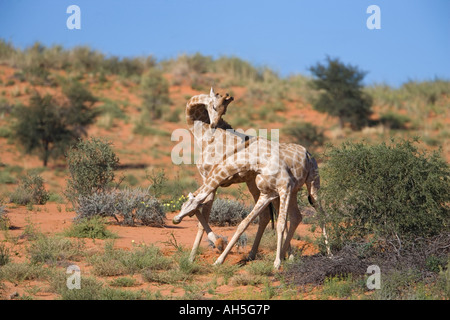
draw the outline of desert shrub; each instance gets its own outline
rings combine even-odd
[[[398,88],[392,88],[386,84],[367,87],[366,89],[375,99],[376,105],[381,106],[388,106],[389,109],[398,110],[402,109],[407,111],[417,119],[416,122],[428,117],[430,111],[434,112],[438,114],[444,115],[447,109],[446,100],[450,94],[450,81],[436,78],[430,81],[424,81],[420,82],[414,81],[408,81]]]
[[[232,279],[232,284],[235,286],[256,286],[261,285],[263,281],[263,277],[262,276],[252,275],[245,273],[241,274],[239,274],[235,275]]]
[[[126,224],[133,225],[137,219],[141,224],[149,226],[156,226],[160,227],[164,225],[165,213],[162,206],[158,200],[150,195],[148,192],[138,188],[139,189],[125,189],[120,191],[119,194],[120,199],[116,204],[116,211],[123,215],[123,223]]]
[[[380,116],[380,123],[387,127],[391,129],[404,129],[406,128],[406,124],[410,121],[409,117],[399,114],[392,112],[386,112]]]
[[[0,244],[0,266],[3,266],[10,262],[10,255],[9,248],[6,247],[4,243]]]
[[[12,57],[15,54],[16,50],[11,42],[7,42],[3,39],[0,39],[0,61],[8,61],[8,59]]]
[[[1,204],[0,205],[0,230],[8,230],[10,227],[10,221],[6,213],[7,212],[3,210]]]
[[[411,270],[394,271],[387,274],[383,274],[383,279],[380,290],[376,290],[371,298],[381,300],[409,300],[413,299],[417,295],[419,283],[421,282],[421,277],[417,270],[413,270],[409,269]]]
[[[57,293],[64,300],[97,300],[101,299],[101,293],[103,289],[103,282],[100,281],[93,277],[87,276],[83,276],[80,289],[70,289],[67,285],[67,274],[64,272],[57,272],[50,280],[50,288],[51,292]]]
[[[48,270],[41,265],[37,264],[29,263],[26,262],[18,263],[11,262],[4,265],[0,270],[0,278],[6,279],[12,282],[19,282],[27,280],[46,279],[49,273]]]
[[[208,56],[204,56],[199,53],[191,55],[183,54],[179,56],[175,59],[166,61],[162,64],[165,64],[167,69],[177,77],[181,79],[190,75],[195,74],[203,74],[211,70],[213,65],[213,61],[212,57]]]
[[[119,159],[113,151],[111,147],[111,143],[96,138],[92,138],[88,140],[80,140],[76,145],[71,147],[67,154],[67,158],[70,175],[65,193],[67,197],[74,205],[80,198],[104,191],[108,189],[108,185],[114,180],[114,172],[119,163]]]
[[[145,270],[166,270],[170,268],[172,264],[171,260],[163,255],[158,247],[152,246],[145,246],[137,248],[132,251],[117,249],[114,248],[112,242],[105,243],[105,251],[101,254],[92,256],[89,260],[93,267],[93,270],[96,275],[107,276],[114,276],[118,275],[131,274]]]
[[[44,181],[42,177],[37,174],[31,174],[23,177],[20,181],[19,185],[13,192],[10,196],[10,201],[14,203],[22,205],[33,204],[45,204],[48,200],[50,196],[46,190],[44,186]]]
[[[249,81],[251,82],[256,81],[263,81],[263,70],[256,68],[248,62],[241,59],[237,57],[221,57],[214,61],[214,66],[216,70],[220,73],[226,74],[230,76],[234,79],[237,79],[243,83]]]
[[[262,276],[269,276],[273,275],[273,262],[268,260],[263,260],[261,261],[255,261],[250,264],[246,267],[249,273],[253,275]]]
[[[323,289],[321,294],[326,298],[331,297],[343,298],[350,297],[354,289],[359,289],[358,282],[354,281],[351,274],[345,276],[338,276],[326,278],[323,285]]]
[[[149,226],[155,226],[162,227],[165,223],[165,211],[159,201],[147,192],[138,188],[139,189],[129,189],[95,192],[89,195],[78,197],[77,219],[90,218],[97,216],[109,217],[113,217],[119,222],[125,225],[134,225],[138,223]]]
[[[62,90],[69,101],[67,111],[66,110],[68,122],[73,128],[73,130],[77,135],[79,137],[86,134],[85,128],[89,125],[93,124],[100,111],[92,107],[98,100],[90,91],[87,86],[78,81],[73,81],[73,79],[63,80],[62,86]]]
[[[111,127],[113,123],[114,119],[120,119],[124,120],[127,119],[127,115],[121,109],[118,104],[110,100],[106,100],[104,104],[103,105],[99,107],[100,112],[102,115],[103,119],[107,119],[108,121],[109,122],[105,125],[103,122],[102,124],[107,128]]]
[[[5,184],[12,184],[16,183],[16,179],[12,176],[11,175],[8,171],[4,170],[6,171],[0,171],[0,183]]]
[[[83,276],[81,282],[81,289],[69,289],[67,285],[67,274],[64,272],[58,272],[50,279],[50,290],[59,295],[61,300],[144,300],[155,299],[156,295],[154,296],[149,292],[142,290],[135,291],[116,289],[106,286],[102,281],[90,276]]]
[[[85,196],[81,195],[77,198],[77,204],[78,204],[76,209],[77,215],[76,219],[93,218],[97,216],[104,217],[115,216],[115,209],[116,195],[114,191],[106,191],[104,192],[95,192],[91,194]]]
[[[441,277],[439,279],[441,284],[442,289],[445,293],[446,297],[446,299],[450,299],[450,259],[446,260],[448,261],[446,267],[444,268],[440,268],[439,276]]]
[[[345,143],[340,147],[332,147],[327,153],[328,160],[321,172],[325,182],[321,192],[322,204],[327,214],[327,229],[332,245],[338,248],[349,242],[370,237],[388,242],[399,250],[419,237],[428,238],[448,230],[449,222],[450,185],[448,164],[435,152],[430,155],[419,151],[412,141],[402,141],[389,145],[385,143],[372,146],[362,143]]]
[[[156,69],[152,69],[142,75],[141,80],[141,87],[143,102],[143,107],[148,113],[152,119],[160,119],[163,114],[165,109],[169,106],[171,102],[169,96],[169,84],[160,71]]]
[[[285,133],[292,137],[294,140],[293,142],[301,145],[308,149],[312,150],[318,147],[323,145],[325,138],[323,132],[316,126],[310,123],[304,122],[297,122],[299,123],[294,123],[284,129]]]
[[[84,247],[84,243],[79,241],[74,241],[58,236],[47,236],[40,234],[37,238],[27,249],[31,263],[44,263],[53,265],[57,263],[67,263],[68,260],[75,259],[82,254]]]
[[[105,218],[98,216],[94,217],[75,220],[71,227],[64,232],[64,235],[67,237],[86,238],[97,239],[103,239],[118,238],[117,234],[116,234],[108,230],[107,231]]]
[[[136,279],[129,277],[121,277],[119,278],[113,279],[109,284],[114,287],[132,287],[136,285],[137,281]]]
[[[225,225],[233,226],[239,224],[250,212],[249,208],[245,207],[242,203],[232,200],[219,198],[214,201],[211,211],[210,218],[209,222],[214,225],[219,226],[227,226]]]
[[[10,222],[8,216],[7,217],[6,207],[2,198],[0,198],[0,230],[8,230],[10,226]]]

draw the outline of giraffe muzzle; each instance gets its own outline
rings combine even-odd
[[[182,220],[180,217],[176,216],[175,216],[172,221],[172,223],[176,225],[180,223]]]

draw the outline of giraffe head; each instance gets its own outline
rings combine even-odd
[[[200,200],[198,198],[194,197],[192,193],[189,193],[187,202],[184,202],[178,215],[173,218],[173,224],[179,224],[184,217],[188,215],[192,215],[194,211],[198,209],[202,204]]]
[[[227,106],[235,99],[227,93],[224,97],[218,93],[214,93],[213,89],[211,86],[210,97],[210,102],[207,107],[207,109],[210,121],[210,128],[214,130],[217,126],[222,116],[222,115],[226,114]]]

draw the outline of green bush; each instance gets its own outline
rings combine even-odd
[[[146,73],[142,75],[141,82],[141,86],[143,102],[143,108],[148,112],[152,119],[161,119],[165,109],[169,106],[171,102],[169,96],[169,84],[160,71],[156,69],[152,69]]]
[[[325,138],[323,132],[316,126],[310,123],[304,122],[298,122],[291,125],[284,129],[285,133],[292,137],[294,140],[293,142],[301,145],[308,149],[314,150],[316,148],[324,144]]]
[[[10,255],[9,248],[6,247],[4,243],[0,244],[0,266],[3,266],[10,262]]]
[[[346,65],[338,59],[332,59],[328,56],[326,65],[319,63],[309,69],[315,77],[311,82],[312,87],[320,92],[318,98],[313,103],[314,109],[320,112],[325,112],[333,116],[338,117],[341,128],[348,122],[353,129],[360,129],[369,123],[369,116],[371,115],[372,97],[362,90],[363,86],[362,81],[366,73],[355,66],[350,65]]]
[[[8,230],[10,227],[10,220],[7,215],[7,213],[5,209],[5,206],[2,199],[0,199],[0,230]]]
[[[171,260],[163,255],[158,247],[154,246],[146,246],[137,248],[132,251],[117,249],[114,248],[112,242],[105,243],[105,251],[101,254],[95,255],[90,258],[89,261],[92,265],[94,274],[102,276],[113,276],[131,274],[145,270],[169,270],[173,262]]]
[[[375,240],[383,239],[399,248],[413,242],[417,238],[434,236],[448,229],[450,224],[449,215],[450,194],[449,165],[435,152],[430,155],[419,151],[411,141],[402,141],[391,145],[383,144],[371,146],[364,143],[345,143],[340,147],[333,147],[327,153],[328,160],[321,172],[325,184],[321,190],[321,201],[327,215],[328,236],[334,246],[341,247],[348,242],[356,239],[363,240],[373,236]]]
[[[81,219],[76,220],[72,226],[63,233],[67,237],[85,238],[98,239],[106,239],[117,238],[118,235],[108,230],[107,231],[105,218],[98,216],[94,217]]]
[[[392,112],[388,112],[383,114],[380,116],[380,123],[387,127],[391,129],[406,129],[406,124],[410,121],[409,117],[399,114]]]
[[[92,106],[96,100],[88,90],[81,83],[71,81],[70,83],[64,85],[63,91],[69,101],[63,104],[55,100],[51,95],[47,94],[42,98],[37,92],[32,95],[28,106],[17,105],[14,109],[13,115],[16,120],[13,124],[12,129],[12,135],[23,147],[27,153],[37,152],[42,160],[45,167],[50,158],[56,158],[64,154],[68,146],[82,136],[86,135],[86,127],[94,122],[97,112]]]
[[[43,265],[26,262],[17,263],[13,262],[9,262],[3,266],[0,270],[0,279],[7,279],[7,280],[15,283],[20,282],[27,280],[47,279],[50,271],[42,266]]]
[[[47,236],[40,234],[37,238],[27,249],[31,263],[46,263],[52,265],[74,259],[82,254],[84,249],[84,243],[79,241],[73,241],[69,239],[66,239],[60,236]]]
[[[13,192],[10,196],[10,201],[14,203],[22,205],[35,204],[45,204],[48,200],[50,196],[48,192],[45,190],[43,178],[37,174],[30,174],[32,175],[27,175],[22,178],[17,188]]]
[[[75,205],[80,196],[88,196],[98,192],[102,192],[108,189],[108,185],[114,180],[114,172],[119,163],[119,159],[113,151],[111,147],[111,143],[96,138],[92,138],[88,140],[80,140],[76,145],[71,147],[67,154],[67,158],[70,175],[65,193],[68,199]]]

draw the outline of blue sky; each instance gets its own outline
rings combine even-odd
[[[436,77],[450,79],[450,1],[444,0],[261,0],[230,0],[226,1],[204,0],[129,0],[125,1],[85,0],[0,0],[0,38],[10,41],[17,47],[24,48],[38,41],[46,45],[60,44],[67,48],[79,45],[88,45],[108,55],[125,56],[154,55],[157,59],[171,58],[183,53],[200,53],[218,58],[223,55],[234,55],[249,61],[258,66],[268,66],[283,76],[298,73],[309,75],[308,68],[327,56],[340,58],[343,62],[353,64],[368,72],[365,84],[382,83],[397,86],[409,80],[430,80]],[[67,6],[77,4],[81,10],[81,30],[69,30],[66,26]],[[369,30],[366,26],[366,21],[370,14],[366,13],[367,6],[377,4],[381,11],[381,30]]]

